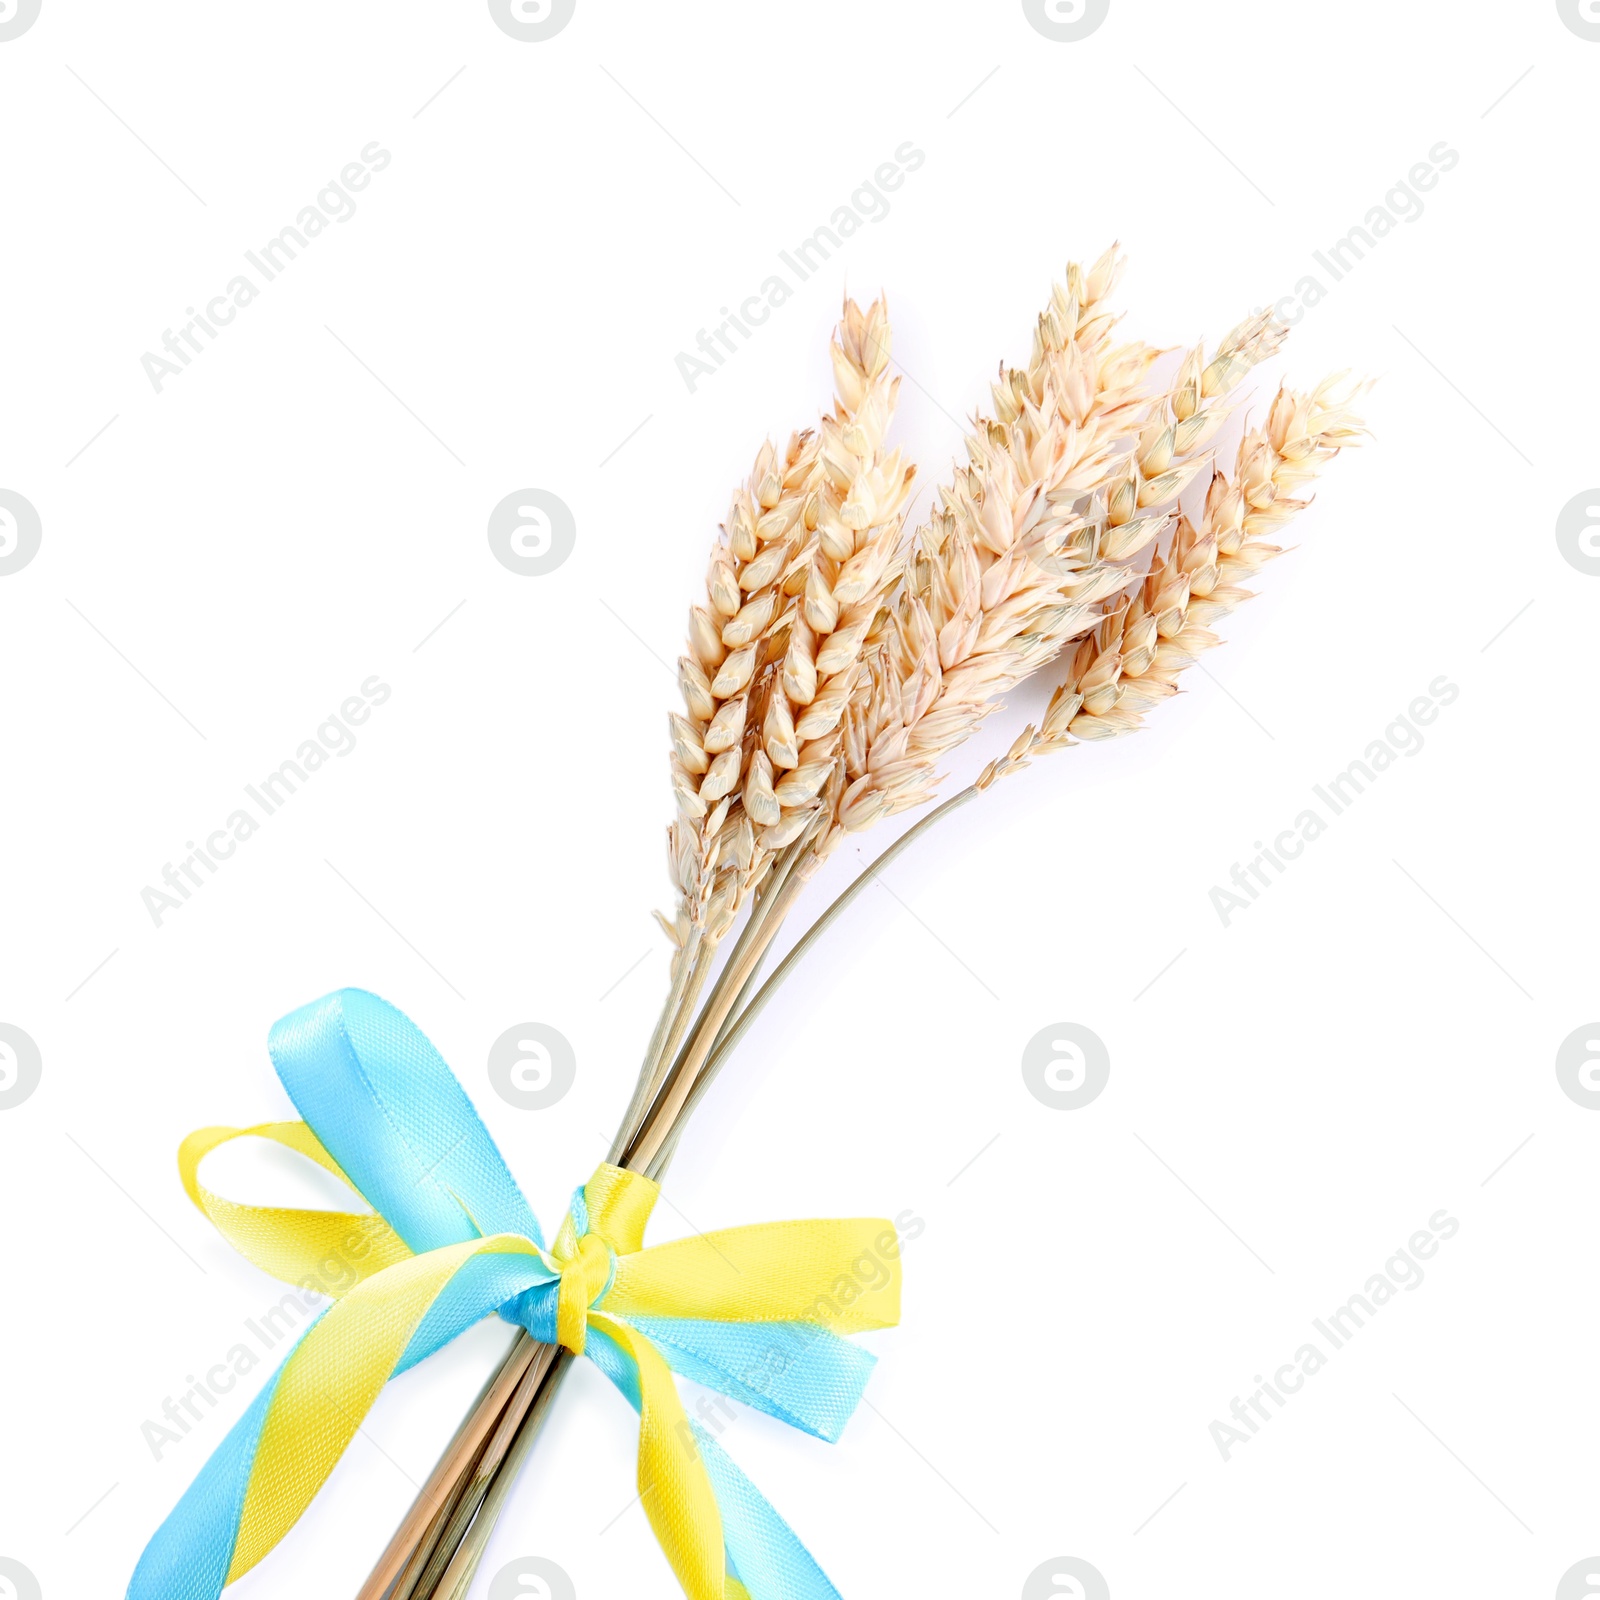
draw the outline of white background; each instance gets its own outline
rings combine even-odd
[[[1595,1151],[1600,1120],[1559,1089],[1556,1048],[1600,1010],[1580,907],[1594,897],[1592,639],[1600,583],[1560,557],[1558,511],[1594,482],[1593,101],[1600,56],[1548,3],[1322,7],[1125,0],[1081,43],[1047,41],[1016,5],[657,6],[584,0],[558,38],[518,43],[479,4],[144,8],[46,0],[37,24],[0,48],[4,226],[0,483],[38,508],[41,552],[0,586],[4,822],[0,1018],[39,1044],[42,1083],[1,1118],[0,1547],[52,1600],[120,1594],[143,1543],[247,1401],[254,1377],[157,1462],[140,1430],[282,1293],[227,1248],[181,1194],[172,1155],[191,1126],[289,1115],[263,1046],[274,1018],[335,986],[363,984],[404,1007],[455,1065],[548,1226],[605,1146],[664,986],[667,671],[717,523],[764,434],[806,425],[830,399],[826,341],[842,292],[891,294],[904,444],[936,484],[999,358],[1020,359],[1053,275],[1123,239],[1128,333],[1177,346],[1286,293],[1441,140],[1460,162],[1303,320],[1262,384],[1347,367],[1375,376],[1372,447],[1342,457],[1218,652],[1138,738],[1053,756],[966,810],[895,864],[771,1008],[686,1141],[653,1236],[800,1215],[916,1212],[905,1306],[861,1413],[835,1448],[746,1413],[722,1436],[847,1594],[1014,1594],[1053,1556],[1093,1562],[1115,1596],[1548,1595],[1596,1546]],[[523,1554],[558,1561],[583,1597],[668,1593],[671,1580],[632,1495],[634,1421],[597,1372],[569,1383],[477,1582]],[[237,1594],[352,1594],[508,1334],[489,1323],[389,1390],[314,1509]],[[139,896],[373,673],[394,690],[358,738],[158,929]],[[140,360],[374,139],[393,155],[358,202],[158,395]],[[870,223],[693,394],[673,361],[909,139],[927,159]],[[1443,1207],[1460,1232],[1260,1434],[1225,1463],[1207,1431]],[[1225,928],[1207,897],[1442,674],[1460,697],[1270,889]],[[1110,1087],[1082,1111],[1046,1109],[1021,1080],[1025,1042],[1062,1020],[1093,1028],[1111,1051]],[[529,1019],[573,1041],[578,1083],[553,1110],[516,1111],[487,1082],[489,1043]],[[556,573],[516,577],[488,549],[489,509],[531,485],[573,508],[577,549]],[[812,912],[891,836],[880,828],[810,892]],[[996,720],[1001,741],[1042,704],[1042,688]],[[284,1192],[259,1164],[235,1193]]]

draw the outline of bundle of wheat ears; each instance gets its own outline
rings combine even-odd
[[[1300,494],[1328,460],[1366,434],[1351,405],[1361,391],[1338,375],[1305,392],[1280,388],[1260,425],[1245,432],[1230,472],[1214,464],[1209,445],[1239,402],[1239,384],[1281,345],[1286,330],[1264,313],[1240,323],[1211,354],[1190,349],[1168,383],[1154,379],[1162,353],[1142,343],[1118,343],[1108,301],[1124,266],[1116,246],[1086,271],[1073,264],[1038,321],[1026,366],[1000,368],[989,414],[975,417],[966,453],[924,525],[907,537],[904,522],[915,469],[885,444],[897,401],[886,306],[846,304],[831,350],[838,397],[816,428],[762,448],[712,548],[704,598],[690,612],[688,649],[678,665],[684,709],[670,715],[671,775],[677,810],[668,838],[676,907],[660,919],[673,946],[670,989],[608,1159],[660,1180],[690,1112],[784,977],[871,876],[936,821],[1042,753],[1134,732],[1202,652],[1221,642],[1213,627],[1251,593],[1242,585],[1281,550],[1271,539],[1309,502]],[[570,1358],[522,1334],[470,1413],[362,1591],[360,1600],[461,1600]],[[929,811],[817,918],[759,988],[763,960],[809,880],[843,837],[931,800],[947,753],[970,736],[1021,681],[1041,672],[1058,678],[1044,713],[966,788]],[[1178,503],[1193,485],[1193,513]]]

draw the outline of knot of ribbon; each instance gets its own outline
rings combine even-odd
[[[559,1271],[556,1312],[553,1334],[544,1334],[533,1324],[534,1307],[527,1308],[519,1320],[546,1343],[560,1344],[579,1357],[584,1353],[589,1310],[596,1307],[614,1281],[618,1250],[612,1241],[575,1218],[579,1205],[586,1205],[580,1191],[547,1258]],[[577,1235],[568,1247],[568,1233]]]
[[[150,1541],[131,1580],[127,1600],[212,1600],[277,1545],[327,1479],[384,1385],[492,1313],[597,1364],[639,1413],[638,1492],[660,1545],[689,1600],[837,1600],[837,1592],[804,1546],[706,1430],[686,1417],[672,1375],[678,1373],[832,1443],[856,1407],[875,1359],[842,1336],[892,1326],[899,1318],[899,1239],[884,1218],[797,1221],[734,1228],[646,1248],[643,1234],[660,1189],[644,1176],[604,1163],[579,1191],[550,1246],[471,1101],[427,1038],[398,1010],[366,991],[344,989],[291,1013],[272,1028],[268,1050],[302,1121],[201,1129],[182,1142],[178,1167],[189,1196],[240,1253],[279,1279],[332,1296]],[[243,1136],[267,1139],[297,1151],[346,1183],[373,1208],[367,1213],[241,1205],[202,1186],[198,1169],[210,1150]]]

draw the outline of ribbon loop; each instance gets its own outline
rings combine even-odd
[[[241,1129],[218,1127],[202,1129],[186,1137],[179,1149],[179,1172],[187,1194],[237,1251],[278,1279],[337,1299],[366,1277],[410,1257],[411,1251],[382,1217],[371,1213],[344,1213],[242,1205],[217,1195],[199,1182],[200,1163],[209,1152],[236,1139],[252,1137],[268,1140],[297,1151],[347,1184],[349,1179],[304,1122],[278,1122]]]
[[[240,1252],[273,1274],[334,1296],[150,1542],[129,1586],[129,1600],[211,1600],[275,1546],[317,1493],[385,1383],[495,1311],[539,1338],[595,1360],[639,1413],[638,1491],[663,1551],[689,1600],[837,1600],[836,1591],[779,1516],[711,1439],[686,1419],[672,1376],[682,1373],[825,1439],[835,1440],[859,1399],[873,1359],[840,1335],[893,1326],[899,1315],[898,1237],[883,1219],[794,1222],[731,1229],[646,1248],[643,1234],[660,1189],[646,1177],[606,1163],[579,1189],[550,1247],[471,1102],[427,1039],[398,1010],[364,991],[342,990],[289,1015],[274,1027],[268,1044],[281,1079],[305,1121],[201,1129],[183,1142],[178,1165],[188,1195]],[[298,1151],[350,1185],[374,1209],[347,1213],[239,1205],[204,1188],[197,1174],[206,1153],[238,1137],[263,1137]]]
[[[469,1098],[428,1038],[398,1009],[366,991],[345,988],[291,1013],[273,1026],[267,1042],[276,1072],[297,1109],[358,1190],[415,1253],[493,1233],[512,1233],[543,1243],[538,1224]]]

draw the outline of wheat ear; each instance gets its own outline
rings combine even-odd
[[[837,827],[855,832],[932,796],[939,758],[971,734],[1007,693],[1100,619],[1106,599],[1127,587],[1132,561],[1162,537],[1177,498],[1210,458],[1205,448],[1232,408],[1231,392],[1250,370],[1278,348],[1286,330],[1262,313],[1230,332],[1209,362],[1199,346],[1185,357],[1173,384],[1164,394],[1146,395],[1143,380],[1156,352],[1143,345],[1110,346],[1112,319],[1102,304],[1122,269],[1114,247],[1087,274],[1074,265],[1041,320],[1027,371],[1003,370],[994,390],[996,421],[979,420],[968,442],[970,463],[941,494],[942,506],[918,534],[903,590],[869,657],[874,691],[854,720],[849,743],[851,783],[838,806]]]
[[[1063,682],[1054,691],[1037,735],[1031,731],[979,777],[980,788],[1032,755],[1064,747],[1076,741],[1113,738],[1138,729],[1151,708],[1177,692],[1177,679],[1206,651],[1223,642],[1211,626],[1254,595],[1241,584],[1283,551],[1268,539],[1310,503],[1298,494],[1343,449],[1359,443],[1368,432],[1353,406],[1363,389],[1349,387],[1341,373],[1303,394],[1280,387],[1263,428],[1247,432],[1239,445],[1232,480],[1220,470],[1214,471],[1198,525],[1180,515],[1170,546],[1154,560],[1136,592],[1114,607],[1076,649]]]
[[[765,666],[770,630],[794,611],[792,564],[814,535],[820,438],[812,431],[793,435],[782,457],[768,441],[759,451],[747,485],[738,488],[711,554],[704,602],[690,609],[688,649],[677,668],[685,712],[670,715],[672,783],[679,814],[669,830],[669,868],[679,898],[674,918],[662,922],[681,955],[692,950],[697,935],[717,942],[730,924],[756,870],[754,831],[739,802],[745,775],[751,683]]]

